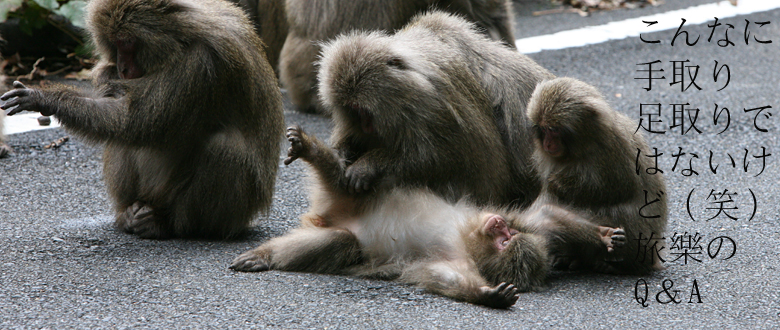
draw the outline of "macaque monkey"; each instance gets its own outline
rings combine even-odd
[[[316,182],[312,194],[312,208],[302,218],[302,226],[241,255],[233,261],[231,268],[240,271],[255,271],[278,270],[355,275],[390,280],[419,285],[432,292],[463,301],[498,308],[507,308],[518,300],[518,292],[536,289],[543,285],[549,268],[548,251],[561,243],[601,245],[606,252],[618,248],[624,243],[622,232],[615,228],[599,227],[559,207],[545,206],[524,212],[481,210],[464,202],[450,203],[425,189],[400,187],[388,191],[356,197],[333,185],[333,178],[344,172],[343,162],[335,151],[316,138],[305,134],[299,127],[288,128],[288,139],[291,143],[285,165],[300,157],[313,167]]]
[[[553,76],[527,57],[477,33],[475,25],[459,17],[443,12],[433,12],[415,17],[409,25],[392,35],[381,32],[355,32],[344,35],[324,44],[319,72],[320,100],[335,122],[330,142],[346,160],[346,176],[342,182],[350,192],[360,193],[402,184],[425,186],[452,203],[467,195],[477,204],[529,206],[538,193],[541,185],[530,160],[533,149],[532,128],[525,114],[525,105],[536,83]]]
[[[653,166],[651,158],[645,157],[650,151],[643,137],[634,131],[636,124],[626,116],[613,110],[594,87],[572,78],[557,78],[539,84],[529,101],[528,116],[535,125],[536,134],[533,160],[543,181],[542,193],[535,203],[559,205],[581,214],[597,225],[622,228],[629,245],[607,256],[599,246],[574,246],[556,255],[557,266],[574,268],[582,266],[605,272],[642,274],[663,267],[656,253],[664,247],[664,240],[650,240],[664,237],[667,221],[667,202],[663,176],[646,174],[644,170]]]
[[[245,14],[236,6],[221,0],[93,0],[87,6],[87,24],[100,61],[93,70],[94,93],[61,86],[37,89],[15,82],[14,89],[0,97],[10,115],[27,110],[55,116],[66,129],[88,140],[104,144],[104,177],[115,208],[117,227],[142,238],[199,237],[224,239],[242,233],[257,213],[270,208],[284,127],[281,98],[273,73],[262,53],[261,43]]]
[[[287,13],[289,31],[279,58],[279,74],[282,85],[286,88],[293,103],[299,110],[307,112],[322,112],[317,102],[316,59],[320,51],[320,44],[337,36],[354,30],[367,31],[379,30],[387,32],[399,29],[409,22],[415,15],[433,9],[437,9],[461,15],[470,21],[475,22],[481,31],[492,38],[514,48],[513,21],[512,4],[510,0],[363,0],[359,1],[345,0],[287,0],[285,9]]]

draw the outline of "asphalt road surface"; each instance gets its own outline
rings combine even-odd
[[[435,296],[408,285],[349,277],[282,272],[238,273],[227,269],[233,257],[291,229],[308,206],[305,189],[306,169],[302,161],[280,166],[273,209],[267,216],[259,216],[248,237],[239,241],[143,240],[115,230],[102,176],[101,149],[75,137],[58,149],[43,149],[44,145],[68,134],[59,128],[11,135],[8,142],[17,151],[9,158],[0,160],[0,328],[90,328],[335,328],[339,329],[518,328],[777,328],[780,324],[780,296],[776,280],[780,262],[780,230],[778,226],[778,115],[780,82],[780,9],[721,20],[712,42],[706,42],[711,30],[705,25],[686,26],[692,38],[699,33],[702,39],[694,46],[670,45],[674,30],[645,34],[647,40],[661,40],[660,44],[645,44],[636,37],[583,47],[535,53],[530,56],[557,75],[575,77],[597,86],[616,109],[639,121],[641,104],[661,103],[661,123],[654,124],[666,134],[644,134],[660,154],[657,166],[665,172],[670,218],[667,235],[666,269],[645,277],[566,272],[553,272],[544,291],[524,293],[510,310],[495,310]],[[575,14],[518,17],[519,37],[556,32],[563,23],[568,29],[664,11],[663,7],[607,12],[583,18]],[[295,113],[289,106],[285,113],[288,124],[298,124],[321,138],[328,138],[331,126],[325,117]],[[688,61],[686,65],[700,66],[695,86],[683,92],[673,81],[672,61]],[[695,129],[681,135],[680,127],[672,128],[674,103],[700,109]],[[654,81],[650,92],[637,64],[659,60],[666,79]],[[772,44],[744,43],[743,34],[747,18],[753,35]],[[723,37],[726,23],[736,26],[728,33],[735,46],[722,48],[715,43]],[[724,70],[715,82],[713,71],[715,60],[730,67],[728,87]],[[667,1],[668,10],[711,1]],[[729,108],[728,129],[724,111],[715,125],[714,106]],[[772,109],[743,111],[769,105]],[[772,22],[760,28],[756,22]]]

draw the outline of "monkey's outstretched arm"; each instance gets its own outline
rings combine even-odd
[[[440,294],[454,299],[495,308],[507,308],[513,305],[518,299],[518,292],[514,285],[507,283],[503,283],[491,288],[481,276],[473,263],[463,260],[450,260],[452,261],[423,262],[413,265],[406,269],[399,280],[409,283],[416,284],[434,293]]]
[[[322,141],[314,136],[306,134],[300,126],[288,127],[286,135],[291,146],[288,150],[288,157],[283,161],[287,166],[299,157],[311,165],[322,181],[329,187],[336,189],[341,189],[345,176],[345,161],[341,159],[337,152]]]
[[[531,211],[524,220],[525,224],[517,224],[521,227],[526,226],[532,231],[543,235],[548,238],[553,250],[573,250],[581,252],[590,250],[592,254],[602,255],[606,252],[611,252],[622,247],[626,244],[626,234],[623,228],[615,228],[599,226],[589,221],[578,214],[552,204],[547,204],[539,206],[532,206]]]
[[[121,99],[111,98],[93,98],[84,93],[66,86],[57,85],[45,89],[29,88],[17,80],[13,84],[14,89],[0,96],[0,101],[8,101],[1,107],[6,110],[11,109],[8,115],[14,115],[24,110],[35,111],[47,116],[54,115],[66,126],[75,128],[81,133],[88,136],[106,136],[112,134],[113,128],[121,126],[121,119],[110,114],[120,110],[125,107]],[[90,127],[90,130],[79,130],[80,127]]]

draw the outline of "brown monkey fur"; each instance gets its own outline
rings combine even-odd
[[[513,21],[512,4],[510,0],[363,0],[359,1],[345,0],[287,0],[286,9],[289,26],[289,33],[282,48],[279,63],[279,74],[281,83],[287,90],[292,101],[299,110],[307,112],[318,112],[322,110],[317,102],[317,89],[315,61],[320,51],[319,43],[332,39],[340,34],[355,30],[371,31],[378,30],[389,32],[402,27],[415,15],[434,8],[458,14],[476,23],[485,34],[514,48]]]
[[[425,186],[452,202],[468,195],[478,205],[530,205],[540,190],[540,183],[530,160],[533,151],[532,128],[525,114],[525,104],[539,81],[553,76],[527,57],[486,38],[476,32],[474,25],[461,18],[442,12],[434,12],[414,18],[408,26],[391,36],[381,32],[354,32],[340,37],[324,45],[319,74],[320,98],[335,123],[330,142],[346,160],[347,171],[343,182],[347,190],[361,192],[402,184]]]
[[[562,242],[573,244],[601,244],[605,251],[622,245],[622,233],[614,228],[599,227],[563,209],[553,206],[544,206],[525,212],[499,211],[485,211],[464,203],[450,203],[427,190],[402,187],[387,191],[358,197],[344,193],[341,188],[332,184],[332,178],[345,170],[336,152],[314,137],[306,135],[300,128],[288,128],[288,139],[291,143],[286,164],[300,158],[312,166],[316,178],[312,193],[311,209],[302,218],[302,226],[241,255],[233,261],[231,268],[241,271],[263,271],[273,269],[291,271],[357,275],[416,284],[432,292],[459,300],[499,308],[510,307],[518,298],[516,292],[535,289],[542,286],[548,271],[548,245],[555,246]]]
[[[12,152],[12,148],[5,143],[4,124],[5,113],[3,112],[4,113],[0,113],[0,158],[6,157],[7,156]]]
[[[645,157],[650,151],[643,137],[634,131],[636,124],[626,116],[612,109],[594,87],[572,78],[558,78],[540,83],[529,102],[528,115],[535,125],[536,131],[534,161],[543,181],[542,192],[536,204],[557,204],[585,215],[597,225],[623,228],[628,242],[624,248],[606,258],[598,246],[573,246],[567,251],[562,251],[558,266],[587,266],[599,271],[622,273],[645,273],[662,267],[654,251],[662,249],[665,241],[659,239],[655,250],[651,246],[654,242],[639,242],[640,234],[643,239],[664,237],[667,221],[667,202],[663,177],[659,174],[649,175],[643,170],[653,166],[651,158]],[[642,171],[636,174],[637,150],[641,150],[638,164]],[[655,218],[645,218],[640,215],[650,216]]]
[[[15,89],[1,96],[11,114],[24,110],[38,111],[45,115],[55,115],[65,128],[89,140],[105,143],[104,176],[115,207],[117,227],[144,238],[193,237],[227,238],[243,232],[257,213],[271,206],[281,138],[284,130],[281,97],[271,69],[262,53],[261,44],[245,14],[236,6],[220,0],[92,0],[88,6],[88,28],[101,60],[93,70],[94,94],[61,86],[47,89],[33,89],[16,82]]]
[[[6,139],[4,131],[4,120],[6,115],[4,111],[0,111],[0,158],[3,158],[9,155],[13,150],[10,146],[5,143]],[[8,89],[5,83],[6,77],[0,73],[0,94],[5,93]],[[0,61],[2,58],[0,55]],[[1,36],[0,40],[2,40]]]
[[[246,11],[264,45],[263,49],[269,63],[275,72],[278,74],[278,63],[280,54],[288,33],[288,26],[285,8],[285,0],[230,0],[242,6]]]

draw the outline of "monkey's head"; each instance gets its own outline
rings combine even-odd
[[[318,65],[319,94],[325,109],[330,112],[336,125],[335,130],[345,129],[355,134],[374,136],[387,141],[393,141],[395,136],[406,134],[410,129],[408,123],[423,122],[427,120],[424,116],[430,116],[416,109],[434,106],[438,94],[427,73],[430,63],[422,60],[422,56],[412,46],[384,32],[374,32],[350,32],[322,45],[323,49]]]
[[[543,283],[549,268],[548,258],[544,243],[539,237],[522,233],[515,229],[508,226],[507,221],[502,215],[491,213],[481,213],[480,218],[480,224],[466,239],[469,252],[475,261],[482,276],[489,282],[494,285],[504,282],[514,284],[520,291],[526,291],[540,287]]]
[[[564,161],[570,159],[581,159],[591,151],[593,142],[605,137],[598,136],[604,109],[610,108],[600,94],[594,87],[572,78],[558,78],[541,82],[535,89],[529,101],[527,109],[527,115],[534,125],[536,151],[542,151],[544,155],[557,161]]]
[[[92,0],[88,5],[87,25],[95,47],[101,58],[115,64],[121,79],[132,79],[141,77],[150,72],[157,72],[166,61],[181,54],[186,44],[192,42],[192,37],[184,34],[188,27],[184,13],[192,9],[185,0]]]

